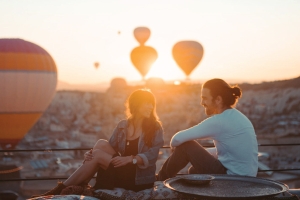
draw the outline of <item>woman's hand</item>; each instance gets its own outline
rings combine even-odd
[[[123,166],[132,162],[132,158],[131,156],[121,157],[120,156],[112,158],[111,163],[112,163],[114,167],[119,167]]]
[[[174,152],[176,147],[174,147],[170,146],[171,152],[172,154]]]
[[[91,161],[93,158],[92,149],[88,151],[84,154],[84,159],[83,163],[87,161]]]

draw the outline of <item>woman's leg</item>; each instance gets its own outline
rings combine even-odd
[[[116,153],[114,149],[111,146],[108,141],[103,139],[99,139],[96,143],[93,148],[93,150],[95,149],[99,149],[109,154],[114,155],[112,154]]]
[[[98,140],[93,149],[93,158],[91,161],[87,161],[82,164],[67,180],[63,182],[59,182],[57,186],[49,191],[41,195],[33,195],[32,198],[41,196],[50,195],[56,195],[60,194],[63,189],[68,186],[73,185],[79,185],[83,183],[88,183],[89,181],[94,175],[97,171],[99,167],[105,169],[109,166],[112,156],[115,152],[114,150],[109,144],[106,140]]]
[[[114,150],[106,140],[98,140],[93,149],[93,158],[91,161],[87,161],[83,164],[65,181],[62,183],[66,186],[74,185],[78,185],[85,182],[87,183],[94,175],[98,170],[99,168],[100,167],[106,170],[109,165],[112,157],[112,155],[116,153],[115,152]]]

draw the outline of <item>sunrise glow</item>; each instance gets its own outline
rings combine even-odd
[[[100,1],[64,1],[64,5],[55,1],[45,3],[33,0],[29,7],[27,2],[10,1],[2,2],[0,9],[0,23],[2,28],[0,34],[0,38],[20,38],[38,44],[50,53],[56,63],[58,71],[58,80],[72,84],[89,84],[108,83],[115,77],[124,77],[128,82],[141,80],[142,76],[134,66],[130,59],[130,52],[139,45],[134,37],[133,30],[138,27],[147,27],[151,32],[150,37],[144,44],[153,48],[158,52],[158,57],[147,74],[144,78],[159,77],[165,80],[185,80],[186,76],[182,69],[176,64],[172,55],[172,48],[177,42],[191,40],[199,42],[203,46],[204,52],[203,57],[198,65],[191,73],[189,77],[191,81],[202,80],[215,77],[221,77],[227,80],[238,80],[242,82],[257,82],[292,78],[300,75],[300,61],[299,57],[300,47],[300,30],[298,26],[300,22],[300,4],[296,1],[253,1],[247,0],[228,2],[218,0],[210,1],[178,1],[174,2],[162,1],[153,1],[149,3],[132,0],[127,2],[117,1],[104,3]],[[94,63],[99,61],[99,67],[95,70]]]

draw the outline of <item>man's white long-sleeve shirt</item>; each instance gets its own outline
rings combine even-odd
[[[179,132],[174,135],[171,140],[171,146],[175,147],[187,141],[198,139],[213,139],[217,152],[218,159],[227,170],[227,174],[233,175],[256,176],[258,168],[258,151],[256,135],[252,124],[246,116],[236,109],[228,109],[221,113],[208,118],[197,125],[188,129]]]

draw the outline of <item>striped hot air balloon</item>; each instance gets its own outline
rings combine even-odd
[[[57,70],[54,61],[47,51],[35,44],[21,39],[0,39],[0,144],[3,149],[13,149],[37,121],[49,105],[55,93],[57,80]]]

